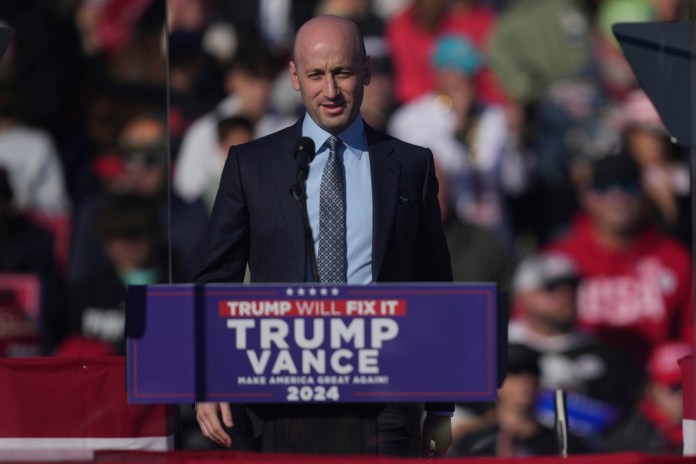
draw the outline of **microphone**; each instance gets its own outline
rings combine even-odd
[[[307,210],[306,201],[307,197],[304,188],[304,183],[308,177],[309,169],[309,165],[315,156],[315,145],[312,139],[307,137],[301,137],[296,142],[294,148],[294,157],[297,165],[296,178],[296,183],[290,187],[290,194],[297,203],[300,209],[302,218],[305,240],[305,245],[309,258],[311,269],[311,282],[319,282],[317,263],[314,247],[314,243],[313,236]],[[304,271],[306,271],[306,264],[303,264]]]
[[[297,166],[296,179],[299,184],[302,184],[307,178],[309,171],[309,165],[315,156],[315,145],[312,139],[308,137],[300,137],[297,141],[294,148],[294,155]]]

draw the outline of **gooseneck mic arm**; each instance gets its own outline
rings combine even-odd
[[[314,246],[314,239],[308,215],[306,201],[307,196],[304,185],[309,173],[309,166],[315,155],[315,146],[313,140],[307,137],[301,137],[296,143],[294,149],[294,155],[297,167],[296,176],[296,181],[290,188],[290,193],[297,203],[300,208],[303,224],[305,240],[305,245],[310,262],[311,275],[310,282],[319,282],[318,268]]]
[[[294,149],[294,155],[297,168],[296,179],[299,184],[303,184],[306,180],[309,172],[309,165],[315,156],[315,145],[312,139],[308,137],[302,137],[296,141]]]

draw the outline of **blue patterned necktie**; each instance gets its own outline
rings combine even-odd
[[[341,142],[339,138],[333,135],[325,142],[329,148],[329,156],[323,171],[320,187],[320,216],[318,265],[319,277],[320,282],[333,283],[346,283],[346,233],[345,210],[345,186],[342,162],[338,155],[337,148]]]

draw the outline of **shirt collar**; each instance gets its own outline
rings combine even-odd
[[[367,151],[367,141],[363,118],[359,115],[348,128],[337,135],[348,148],[347,152],[353,153],[359,161],[361,159],[363,152]],[[302,126],[302,135],[312,139],[318,152],[322,149],[322,147],[331,134],[317,125],[309,115],[305,115]]]

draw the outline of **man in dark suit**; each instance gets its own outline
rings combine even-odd
[[[432,153],[427,149],[410,145],[376,131],[365,124],[360,115],[364,86],[370,83],[370,65],[359,30],[351,21],[335,16],[320,16],[305,23],[297,34],[290,70],[293,88],[301,93],[308,114],[294,126],[230,150],[208,228],[206,246],[194,281],[198,283],[219,282],[241,282],[248,262],[252,282],[307,282],[310,277],[310,254],[305,244],[301,212],[288,190],[295,181],[296,166],[292,149],[300,136],[311,137],[319,149],[311,164],[306,184],[308,216],[313,232],[320,282],[346,282],[352,284],[368,284],[372,282],[452,281],[450,259],[441,223]],[[386,454],[413,454],[418,452],[418,415],[386,406],[378,421],[379,452]],[[450,422],[452,404],[425,405],[427,413],[420,438],[421,454],[443,455],[451,441]],[[228,403],[198,403],[197,418],[205,437],[230,447],[231,441],[218,416],[228,428],[234,424]],[[416,431],[408,423],[405,416],[415,417]]]

